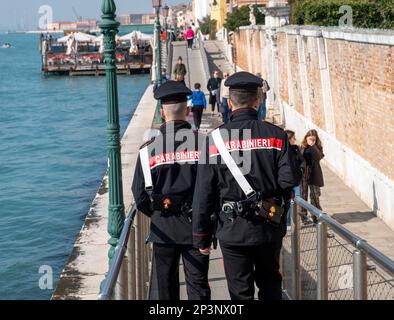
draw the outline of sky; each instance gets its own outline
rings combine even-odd
[[[84,18],[93,18],[98,19],[100,15],[101,0],[0,0],[0,30],[4,31],[24,28],[31,29],[36,29],[40,18],[39,9],[41,6],[48,5],[52,7],[53,11],[53,20],[76,20],[75,16],[73,12],[73,6],[78,14]],[[118,14],[135,13],[147,13],[152,11],[152,0],[115,0]],[[163,2],[169,5],[181,3],[186,3],[191,2],[188,0],[163,0]]]

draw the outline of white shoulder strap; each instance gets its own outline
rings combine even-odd
[[[212,137],[220,155],[235,179],[244,193],[248,198],[255,194],[255,190],[251,186],[244,176],[227,149],[220,133],[220,129],[217,129],[212,132]]]
[[[148,190],[152,190],[153,186],[151,173],[149,159],[149,155],[148,146],[147,146],[139,150],[141,164],[145,182],[145,189]]]

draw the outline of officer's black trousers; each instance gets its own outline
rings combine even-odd
[[[162,300],[180,300],[179,267],[180,259],[181,255],[185,274],[187,292],[189,300],[210,300],[210,289],[208,281],[209,256],[202,255],[199,250],[188,245],[183,245],[161,244],[153,243],[153,268],[156,273],[157,293],[157,299]]]
[[[282,300],[282,292],[281,287],[282,277],[279,271],[279,257],[282,243],[273,243],[256,246],[231,246],[221,243],[220,245],[223,255],[225,272],[231,300],[254,300],[254,285],[255,281],[259,290],[258,294],[259,300]]]

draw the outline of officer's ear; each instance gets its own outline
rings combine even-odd
[[[163,107],[161,109],[160,107],[161,113],[161,115],[163,119],[166,119],[166,113]]]
[[[233,110],[233,103],[230,98],[229,100],[228,98],[228,103],[230,111],[231,110]]]
[[[188,117],[191,111],[191,109],[192,108],[188,107],[186,109],[186,117]]]

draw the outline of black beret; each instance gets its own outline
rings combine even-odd
[[[187,97],[191,95],[192,91],[183,84],[183,82],[173,81],[169,80],[171,81],[167,81],[155,90],[154,95],[155,100],[161,100],[163,104],[167,104],[183,102],[187,101]]]
[[[224,84],[225,86],[230,87],[230,89],[254,90],[257,90],[258,87],[262,87],[263,85],[263,81],[261,78],[254,75],[248,72],[238,72],[228,77]]]

